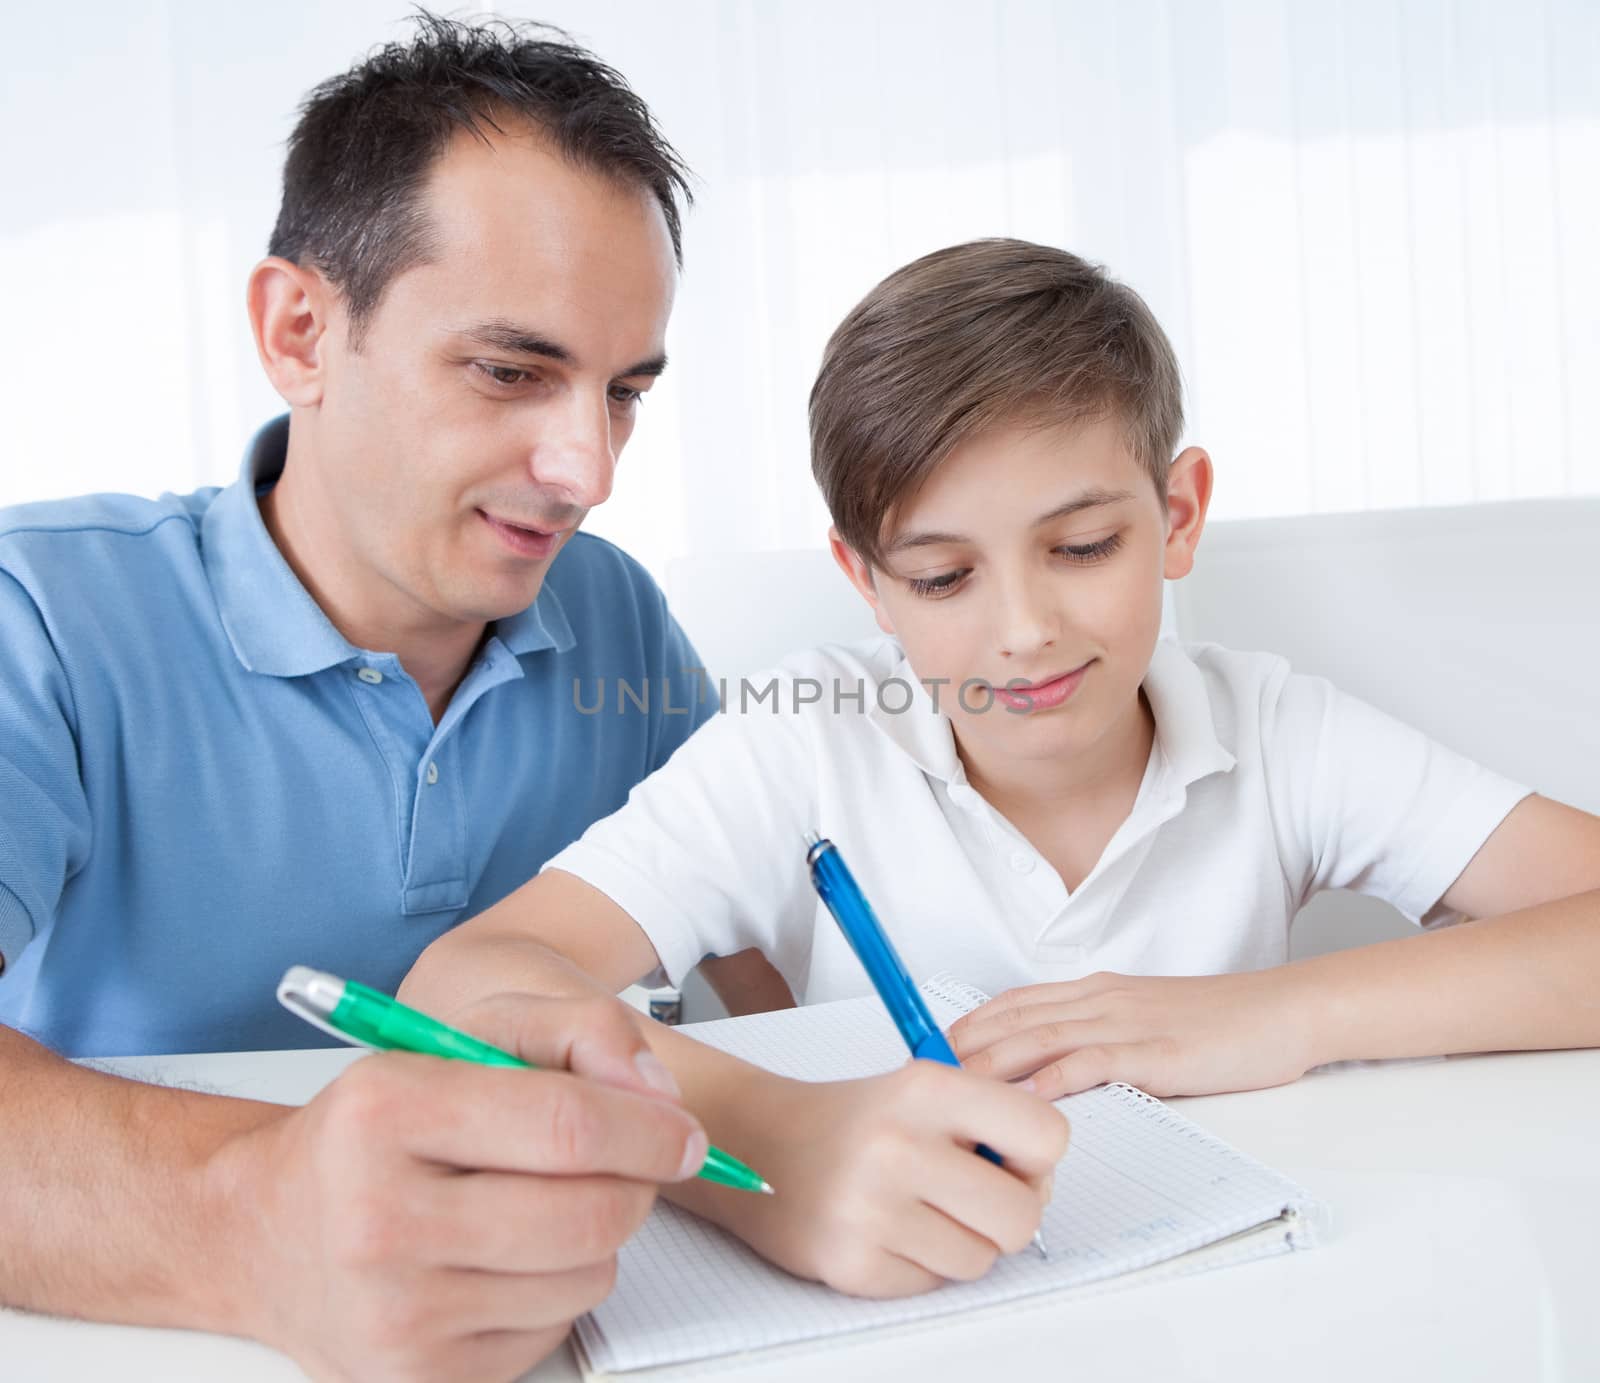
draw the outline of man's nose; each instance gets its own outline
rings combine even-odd
[[[612,438],[612,418],[605,398],[590,399],[584,391],[573,391],[558,409],[541,411],[538,431],[531,445],[529,467],[532,478],[543,489],[559,493],[566,501],[587,511],[606,500],[612,491],[616,461]]]

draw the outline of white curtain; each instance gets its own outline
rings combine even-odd
[[[679,553],[817,546],[826,521],[806,467],[805,396],[831,326],[875,280],[917,254],[969,237],[1006,233],[1059,244],[1102,262],[1144,294],[1173,337],[1188,381],[1189,440],[1210,447],[1220,472],[1215,515],[1236,517],[1600,492],[1600,456],[1589,441],[1600,354],[1600,8],[1590,0],[1322,0],[990,0],[551,1],[534,16],[562,24],[630,77],[701,178],[665,379],[648,402],[613,499],[589,521],[657,570]],[[13,12],[0,62],[0,247],[8,272],[0,356],[0,504],[95,488],[151,493],[229,480],[251,428],[280,407],[259,373],[243,315],[243,282],[273,223],[283,140],[302,92],[368,48],[410,32],[397,0],[238,7],[147,1]]]

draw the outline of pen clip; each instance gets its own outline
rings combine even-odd
[[[372,1044],[364,1041],[334,1026],[328,1019],[343,993],[343,981],[328,973],[298,965],[292,967],[285,973],[276,990],[276,997],[283,1006],[296,1016],[345,1044],[379,1050]]]

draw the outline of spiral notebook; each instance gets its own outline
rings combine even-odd
[[[1003,1258],[981,1281],[950,1284],[922,1296],[886,1301],[853,1298],[785,1273],[719,1228],[662,1201],[620,1255],[617,1287],[603,1304],[577,1323],[575,1338],[586,1376],[701,1377],[754,1351],[810,1349],[846,1333],[915,1325],[926,1329],[967,1312],[1016,1309],[1032,1297],[1134,1283],[1313,1247],[1327,1215],[1307,1192],[1130,1086],[1113,1083],[1057,1102],[1072,1123],[1072,1138],[1041,1228],[1051,1250],[1047,1260],[1030,1250]],[[683,1031],[722,1050],[791,1077],[812,1080],[849,1079],[894,1069],[906,1060],[905,1049],[880,1001],[862,998],[684,1027]],[[982,992],[942,974],[922,986],[935,1020],[943,1027],[987,999]]]

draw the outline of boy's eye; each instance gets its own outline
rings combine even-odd
[[[1113,533],[1102,539],[1086,544],[1069,544],[1055,549],[1059,554],[1074,562],[1089,563],[1108,557],[1120,547],[1122,540],[1120,533]]]
[[[614,384],[609,390],[609,396],[612,402],[624,406],[629,406],[643,402],[644,394],[640,389],[621,384]]]
[[[907,586],[913,593],[924,596],[936,597],[953,591],[969,573],[970,569],[959,569],[954,571],[927,578],[907,578]]]

